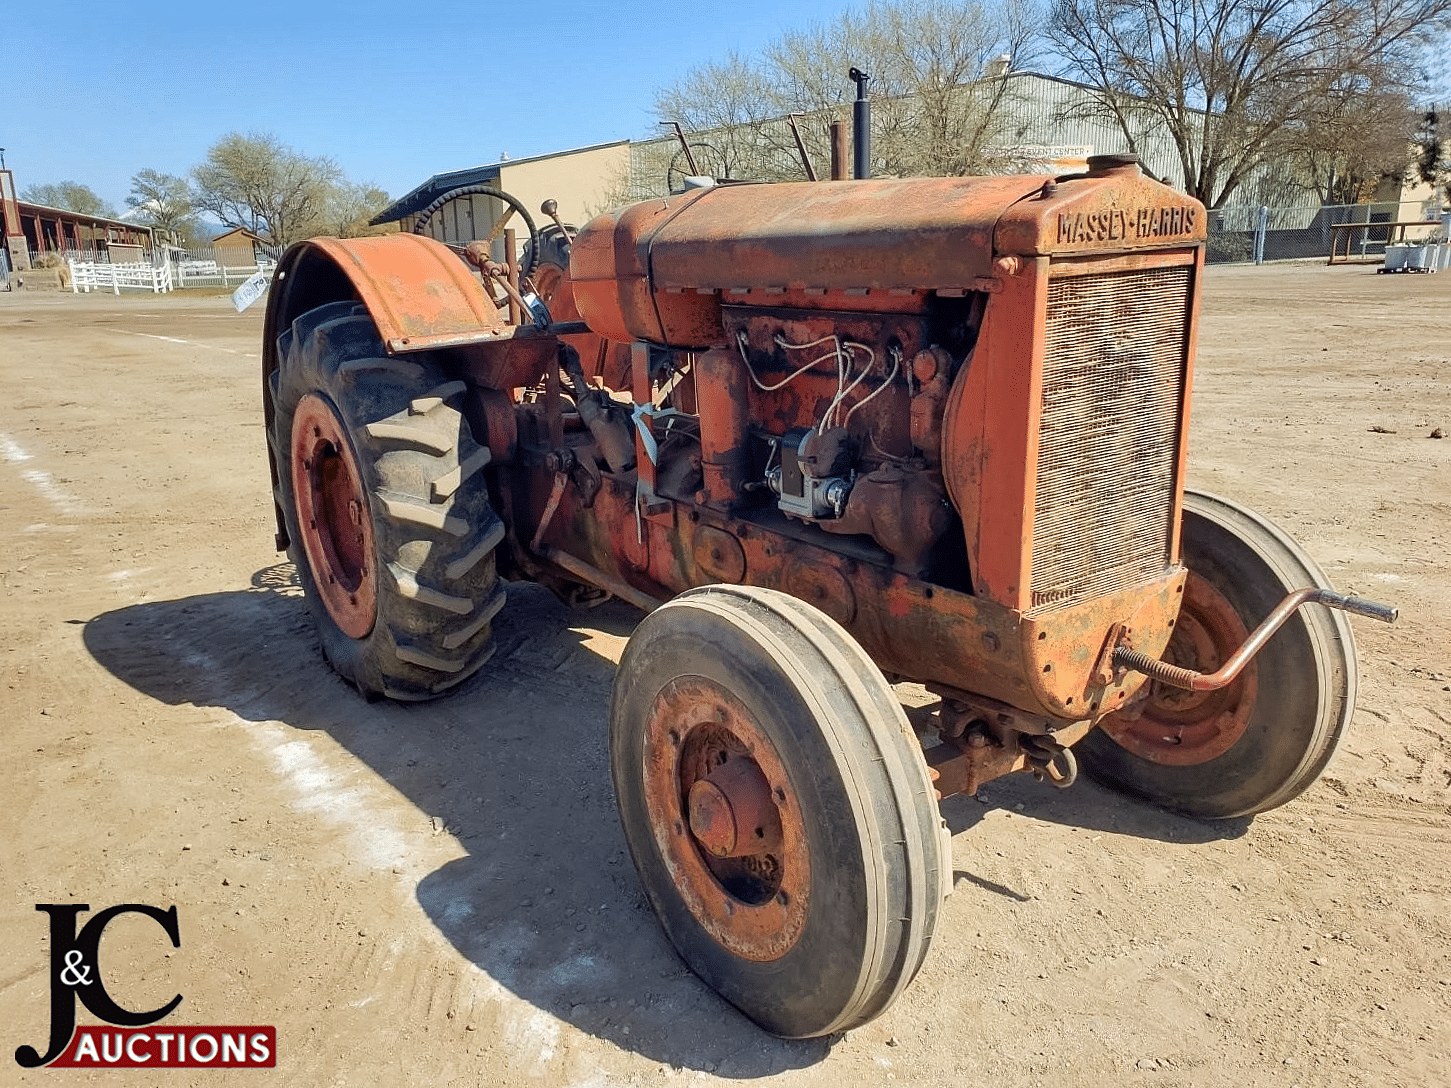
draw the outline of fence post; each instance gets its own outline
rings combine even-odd
[[[1268,206],[1261,206],[1259,212],[1255,243],[1255,262],[1258,266],[1264,262],[1265,241],[1269,214]]]

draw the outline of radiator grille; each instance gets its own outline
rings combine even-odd
[[[1184,387],[1192,268],[1177,267],[1050,279],[1043,378],[1043,402],[1033,536],[1032,603],[1034,608],[1071,602],[1123,589],[1164,574],[1168,564],[1180,418]]]

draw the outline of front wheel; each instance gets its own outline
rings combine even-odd
[[[490,506],[482,470],[489,462],[489,449],[477,445],[459,408],[466,387],[450,380],[428,355],[388,357],[365,307],[344,301],[328,304],[300,316],[278,340],[279,367],[269,377],[275,412],[269,437],[278,469],[278,504],[284,515],[290,546],[325,655],[336,671],[366,695],[413,701],[437,696],[477,671],[494,650],[490,623],[505,599],[495,571],[494,551],[505,532]]]
[[[755,588],[713,586],[683,594],[647,616],[627,646],[613,687],[610,731],[611,763],[622,823],[640,878],[669,939],[696,974],[766,1030],[786,1038],[819,1036],[859,1025],[883,1011],[915,975],[927,952],[941,897],[943,857],[939,815],[921,751],[892,691],[871,659],[832,619],[786,594]]]
[[[1217,691],[1192,692],[1151,680],[1145,699],[1106,718],[1075,749],[1086,770],[1103,783],[1190,815],[1209,818],[1241,817],[1282,805],[1306,789],[1323,771],[1354,711],[1357,667],[1350,626],[1343,612],[1312,605],[1296,611],[1230,685]],[[1283,532],[1253,512],[1216,496],[1186,491],[1182,532],[1183,561],[1189,572],[1180,613],[1163,660],[1206,674],[1217,670],[1285,596],[1296,589],[1329,584],[1320,568]]]

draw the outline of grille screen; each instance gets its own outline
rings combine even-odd
[[[1184,386],[1192,267],[1177,267],[1050,279],[1043,378],[1043,401],[1033,539],[1032,604],[1035,609],[1113,592],[1162,575],[1168,566],[1179,425]]]

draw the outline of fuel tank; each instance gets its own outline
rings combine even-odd
[[[921,311],[930,295],[992,289],[995,261],[1004,255],[1041,256],[1130,251],[1196,243],[1204,238],[1204,213],[1198,202],[1144,175],[1131,156],[1096,156],[1086,173],[1064,177],[1038,175],[722,185],[635,204],[596,218],[582,230],[572,246],[571,273],[579,312],[595,332],[618,341],[642,340],[675,348],[701,348],[724,343],[720,305],[760,305],[905,313]]]

